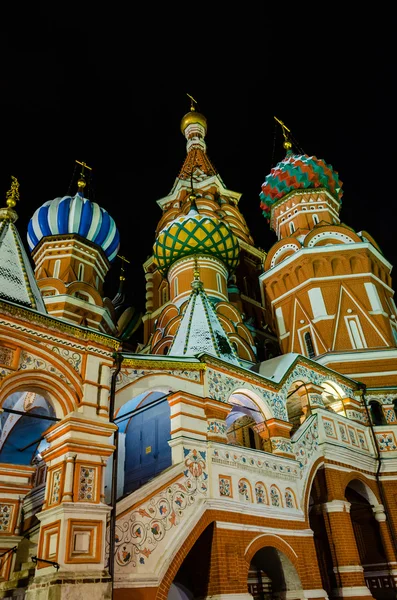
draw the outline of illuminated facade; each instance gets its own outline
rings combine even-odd
[[[120,248],[116,222],[105,210],[85,198],[84,162],[76,195],[59,197],[37,208],[28,226],[28,244],[34,264],[33,269],[17,229],[18,182],[13,179],[5,208],[0,210],[0,571],[0,597],[39,599],[110,598],[148,600],[242,600],[354,598],[395,598],[397,577],[397,347],[396,310],[388,262],[371,236],[340,223],[342,184],[336,171],[322,160],[294,152],[287,127],[281,122],[286,155],[263,181],[259,207],[279,239],[267,253],[256,247],[239,207],[240,194],[228,189],[206,153],[207,119],[192,106],[180,123],[187,147],[186,158],[169,194],[156,202],[161,211],[151,256],[143,265],[146,281],[146,311],[141,320],[125,302],[123,277],[115,299],[104,298],[104,279]],[[142,336],[132,354],[127,343],[140,330]]]

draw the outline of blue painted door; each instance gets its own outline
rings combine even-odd
[[[130,493],[138,488],[171,465],[171,450],[168,444],[170,437],[170,410],[168,400],[164,401],[152,407],[146,409],[131,418],[126,429],[125,450],[125,467],[124,494]]]

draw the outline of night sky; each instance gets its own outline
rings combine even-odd
[[[21,199],[16,209],[20,217],[16,224],[25,243],[27,222],[37,207],[55,197],[76,192],[77,173],[75,160],[84,161],[93,168],[88,197],[106,209],[115,220],[121,235],[120,253],[132,261],[127,271],[130,292],[136,306],[144,306],[145,284],[142,263],[151,254],[155,228],[162,214],[155,201],[169,193],[186,155],[186,142],[180,131],[180,120],[190,107],[187,92],[193,96],[208,122],[207,153],[228,188],[243,194],[239,205],[257,245],[267,250],[276,240],[259,208],[261,185],[269,171],[284,155],[280,128],[273,115],[284,121],[302,150],[331,164],[343,183],[341,220],[356,231],[366,230],[376,239],[390,263],[397,263],[395,223],[396,215],[395,91],[395,51],[388,30],[392,23],[390,15],[375,16],[363,14],[351,23],[337,15],[307,20],[303,14],[286,20],[284,15],[268,14],[264,8],[244,8],[214,12],[204,5],[186,7],[178,13],[169,12],[169,7],[150,5],[134,14],[132,3],[126,11],[117,1],[100,8],[91,2],[45,3],[16,4],[0,20],[1,79],[0,88],[2,162],[0,172],[0,192],[4,205],[12,174],[19,179]],[[119,264],[116,260],[107,279],[107,294],[113,297],[119,274]]]

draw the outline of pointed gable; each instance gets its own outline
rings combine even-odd
[[[192,284],[193,289],[178,329],[170,348],[169,355],[180,356],[194,356],[201,353],[207,353],[217,357],[231,364],[240,365],[237,355],[226,333],[222,327],[214,309],[205,292],[201,281],[195,280]]]
[[[36,281],[27,255],[18,232],[13,222],[9,220],[0,220],[0,300],[9,301],[38,311],[43,313],[47,313],[43,300]]]

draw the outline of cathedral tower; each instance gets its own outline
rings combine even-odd
[[[109,334],[117,333],[111,301],[103,297],[103,284],[111,263],[116,257],[119,246],[119,233],[112,218],[105,209],[84,197],[86,182],[84,175],[85,163],[81,163],[82,169],[78,183],[78,192],[73,196],[65,196],[46,202],[36,210],[28,225],[28,241],[35,265],[35,275],[49,314],[78,325],[87,326]]]
[[[260,196],[262,212],[279,238],[270,250],[264,263],[264,272],[260,277],[263,295],[267,297],[283,353],[294,352],[308,356],[338,371],[375,386],[391,384],[397,358],[396,347],[397,334],[396,313],[390,273],[392,267],[373,238],[365,231],[356,233],[352,228],[342,223],[339,216],[342,196],[342,184],[336,171],[321,159],[293,151],[289,129],[281,122],[285,141],[286,157],[273,168],[263,184]]]

